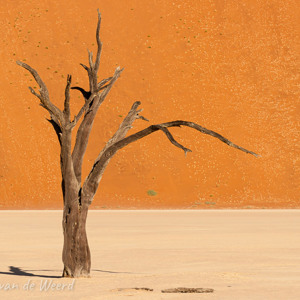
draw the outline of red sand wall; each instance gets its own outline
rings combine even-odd
[[[174,208],[273,207],[280,208],[299,207],[299,88],[299,64],[297,42],[299,38],[298,1],[275,0],[271,1],[211,1],[163,1],[113,0],[109,1],[79,0],[70,5],[68,1],[2,1],[1,32],[0,130],[1,143],[0,148],[0,209],[61,208],[62,204],[60,187],[59,146],[52,128],[46,120],[47,112],[40,107],[36,98],[31,95],[26,86],[36,85],[25,71],[15,64],[16,59],[25,61],[38,70],[49,89],[52,102],[62,107],[66,74],[73,74],[73,81],[87,87],[87,77],[79,62],[87,63],[87,48],[95,50],[95,30],[98,6],[102,14],[101,38],[104,43],[100,76],[105,78],[112,74],[117,65],[125,68],[99,113],[95,123],[84,165],[84,175],[88,172],[97,154],[115,131],[134,101],[141,100],[145,115],[153,124],[178,119],[193,121],[222,134],[234,142],[261,155],[258,159],[227,146],[217,140],[189,129],[173,129],[173,135],[183,144],[193,150],[186,158],[181,150],[172,146],[162,133],[156,133],[120,151],[110,163],[104,176],[92,207],[97,208]],[[77,91],[72,91],[73,114],[83,103]],[[149,125],[143,121],[136,121],[133,132]],[[148,196],[147,190],[156,190],[157,196]]]

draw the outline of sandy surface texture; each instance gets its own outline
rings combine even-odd
[[[55,132],[46,119],[50,117],[29,91],[28,85],[37,90],[37,85],[25,70],[16,65],[16,60],[21,60],[36,68],[47,86],[52,102],[62,109],[67,74],[72,74],[73,84],[88,89],[87,75],[80,63],[88,64],[87,49],[96,52],[95,33],[98,7],[102,15],[101,39],[103,43],[99,79],[110,77],[118,65],[125,69],[102,105],[95,121],[83,167],[84,177],[89,173],[95,159],[107,141],[115,132],[135,101],[142,101],[143,116],[149,119],[149,123],[137,119],[131,134],[150,125],[177,120],[191,121],[218,132],[237,144],[262,156],[258,159],[229,147],[217,140],[188,128],[175,128],[170,130],[179,143],[194,151],[185,157],[183,151],[173,146],[160,131],[121,150],[111,161],[104,175],[93,205],[95,209],[178,208],[299,208],[299,123],[299,51],[297,41],[299,37],[299,1],[295,0],[227,0],[166,0],[162,1],[120,0],[100,1],[90,0],[60,1],[38,0],[0,0],[1,8],[0,69],[0,157],[0,209],[61,209],[59,146]],[[71,90],[71,112],[74,116],[84,102],[79,91]]]
[[[1,211],[0,216],[0,238],[1,242],[0,277],[0,299],[134,299],[141,300],[172,299],[181,300],[188,299],[245,300],[286,299],[295,300],[300,298],[300,238],[300,210],[255,210],[247,211],[217,210],[215,211],[91,211],[88,220],[88,234],[92,257],[92,277],[74,280],[60,278],[62,269],[61,254],[62,246],[61,211]],[[192,294],[182,294],[162,293],[161,291],[180,287],[214,289],[214,293]],[[47,290],[50,283],[54,284]]]

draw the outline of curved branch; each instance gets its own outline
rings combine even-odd
[[[192,151],[182,146],[174,140],[167,128],[172,127],[176,127],[185,126],[196,129],[202,133],[212,136],[218,139],[228,145],[239,150],[244,152],[248,154],[254,155],[255,157],[259,157],[259,155],[253,152],[239,146],[233,143],[229,140],[216,132],[205,128],[195,123],[191,122],[178,120],[179,121],[175,121],[154,125],[152,125],[147,128],[129,136],[117,142],[106,150],[107,153],[103,153],[103,156],[109,157],[109,156],[114,154],[115,152],[129,144],[149,135],[150,134],[156,131],[161,130],[165,133],[171,142],[176,146],[182,149],[186,152],[190,152]],[[100,157],[99,161],[102,159]]]
[[[193,151],[185,147],[179,143],[175,140],[170,132],[167,128],[163,127],[159,128],[161,130],[165,133],[167,137],[173,145],[174,145],[179,148],[183,150],[185,154],[186,157],[187,153],[187,152],[191,152]]]
[[[85,101],[90,98],[91,92],[89,91],[87,91],[82,88],[78,86],[75,86],[70,88],[74,90],[79,90],[83,96]]]
[[[62,146],[61,138],[62,134],[62,131],[60,126],[58,126],[56,120],[55,122],[51,116],[51,119],[47,119],[47,120],[53,127],[56,133],[60,146]]]
[[[89,72],[89,68],[85,65],[81,63],[79,64],[88,72]]]
[[[211,136],[216,138],[230,146],[246,153],[259,157],[259,155],[253,152],[239,146],[233,143],[218,133],[211,130],[205,128],[195,123],[191,122],[178,120],[179,121],[175,121],[154,125],[152,125],[147,128],[129,136],[122,139],[114,143],[105,150],[98,158],[95,162],[91,171],[85,181],[83,187],[83,191],[85,194],[87,199],[90,199],[89,205],[90,204],[97,189],[104,171],[110,159],[115,155],[117,151],[123,148],[129,144],[134,142],[147,136],[154,132],[160,130],[164,132],[172,144],[181,149],[186,153],[191,151],[190,149],[186,148],[177,142],[173,137],[167,128],[171,127],[175,127],[186,126],[197,130],[203,133]]]
[[[197,130],[201,132],[202,133],[209,135],[218,139],[229,146],[230,146],[248,154],[254,155],[255,157],[259,157],[260,155],[248,150],[233,143],[218,133],[203,127],[195,123],[191,122],[178,120],[179,121],[175,121],[159,124],[163,127],[175,127],[186,126]]]
[[[97,48],[97,53],[94,66],[94,72],[97,74],[99,67],[100,63],[100,59],[102,48],[102,44],[100,38],[100,33],[101,19],[101,15],[99,9],[97,10],[98,14],[98,19],[96,32]]]

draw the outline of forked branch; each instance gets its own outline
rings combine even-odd
[[[40,88],[39,90],[40,94],[39,94],[31,87],[29,87],[30,91],[37,97],[39,98],[41,103],[40,103],[43,108],[47,109],[50,114],[52,120],[57,123],[58,126],[60,126],[60,121],[62,124],[63,115],[62,111],[51,102],[49,97],[49,93],[47,88],[45,84],[40,77],[37,71],[27,64],[20,61],[15,62],[20,66],[29,71],[36,81]]]
[[[138,110],[138,106],[142,103],[140,101],[136,101],[132,106],[129,112],[120,125],[118,129],[111,139],[107,142],[105,146],[100,153],[95,161],[96,162],[100,159],[105,150],[113,144],[119,141],[125,137],[128,131],[132,128],[132,124],[133,124],[135,120],[140,119],[147,121],[150,121],[144,117],[140,115],[141,110],[143,109]]]
[[[83,106],[81,108],[78,113],[74,118],[72,122],[71,122],[73,127],[77,124],[83,114],[87,112],[87,111],[94,99],[97,95],[97,93],[93,93],[92,95],[91,93],[89,97]]]
[[[205,128],[195,123],[191,122],[178,120],[179,121],[174,121],[160,124],[161,126],[165,128],[170,127],[175,127],[186,126],[197,130],[201,132],[202,133],[209,135],[218,139],[229,146],[230,146],[248,154],[254,155],[255,157],[259,157],[259,155],[255,153],[237,145],[233,143],[218,133],[211,130]]]
[[[74,163],[74,168],[75,172],[78,182],[81,182],[81,178],[82,166],[83,158],[86,151],[89,137],[93,124],[94,119],[100,106],[105,99],[107,95],[111,89],[113,85],[119,77],[123,70],[118,67],[112,77],[102,80],[98,85],[96,92],[91,94],[89,99],[85,103],[73,121],[73,127],[84,113],[84,117],[81,123],[77,132],[75,145],[73,151],[72,155]]]
[[[75,145],[72,153],[72,157],[74,162],[74,169],[78,182],[81,182],[81,175],[83,158],[87,147],[89,137],[97,111],[123,70],[118,67],[115,71],[114,75],[99,82],[98,83],[97,74],[99,69],[101,52],[102,48],[102,43],[100,38],[101,15],[98,9],[98,19],[96,32],[97,52],[95,62],[93,60],[93,56],[92,52],[88,51],[89,67],[83,64],[79,64],[88,72],[90,91],[86,91],[82,88],[77,86],[72,88],[80,91],[85,99],[85,103],[71,123],[74,127],[81,117],[84,116],[77,132]]]
[[[145,129],[138,132],[127,137],[123,138],[107,147],[101,152],[85,182],[83,188],[85,193],[91,195],[95,193],[97,189],[103,173],[106,166],[109,160],[115,155],[117,151],[123,148],[127,145],[145,137],[152,133],[160,130],[163,131],[172,144],[181,149],[187,154],[187,152],[191,152],[191,150],[185,147],[176,141],[168,129],[168,128],[173,127],[177,127],[186,126],[195,129],[200,132],[209,135],[218,139],[228,145],[239,150],[252,155],[259,157],[259,155],[255,153],[237,145],[233,143],[218,133],[211,130],[205,128],[195,123],[191,122],[178,120],[179,121],[175,121],[154,125],[152,125]]]

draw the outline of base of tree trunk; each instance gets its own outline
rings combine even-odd
[[[89,278],[91,277],[89,271],[80,270],[76,270],[72,272],[65,267],[62,274],[62,277],[69,278],[78,278],[80,277]]]
[[[79,207],[75,205],[71,207],[67,206],[64,209],[63,221],[64,243],[63,251],[62,256],[64,267],[62,277],[69,277],[73,278],[84,277],[90,277],[91,259],[89,246],[86,233],[86,229],[87,207]]]

